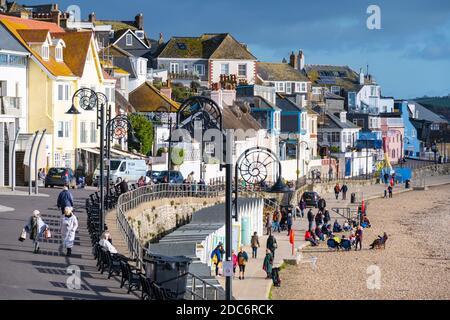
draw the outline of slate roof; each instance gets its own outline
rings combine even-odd
[[[324,122],[320,125],[319,126],[323,128],[329,127],[330,128],[351,129],[359,129],[361,128],[357,126],[347,119],[345,123],[344,123],[340,121],[340,117],[328,111],[323,111],[325,110],[320,107],[315,107],[314,110],[316,112],[320,115]]]
[[[0,50],[7,50],[25,53],[29,53],[28,52],[25,48],[18,40],[14,38],[10,32],[0,23]]]
[[[305,70],[308,75],[309,79],[316,85],[324,86],[331,85],[339,86],[347,91],[352,91],[359,92],[363,86],[360,83],[359,78],[359,74],[347,66],[319,65],[306,65]],[[366,84],[370,84],[371,82],[366,81]]]
[[[149,82],[146,82],[131,92],[129,94],[129,101],[138,112],[155,112],[162,111],[177,112],[180,106],[178,103],[169,98],[164,95],[155,87]]]
[[[435,113],[418,103],[414,101],[411,101],[408,103],[416,105],[415,106],[416,111],[418,111],[418,119],[421,120],[425,120],[436,123],[448,123],[447,120],[446,120],[439,115]]]
[[[278,107],[283,111],[291,112],[293,111],[302,112],[306,112],[307,110],[298,105],[293,101],[286,97],[282,95],[277,93],[276,98],[276,106]]]
[[[252,129],[256,131],[262,128],[258,122],[251,116],[250,112],[243,112],[239,106],[239,102],[231,106],[224,106],[222,110],[223,116],[223,125],[224,129],[241,129],[243,130]]]
[[[249,103],[251,108],[267,109],[270,110],[280,111],[281,109],[275,105],[263,98],[264,97],[258,96],[249,97],[243,96],[245,97],[238,97],[237,100],[240,101],[244,101]]]
[[[132,104],[127,100],[125,98],[119,91],[115,90],[115,103],[116,109],[121,107],[122,108],[128,112],[136,112],[136,111]]]
[[[49,33],[49,29],[40,29],[42,30],[36,29],[19,29],[21,30],[17,30],[20,35],[25,42],[30,43],[44,43],[46,40]]]
[[[225,33],[223,34],[204,34],[198,37],[173,37],[162,47],[157,55],[158,58],[187,58],[210,59],[227,59],[250,60],[256,60],[256,57],[251,54],[246,48],[229,34]]]
[[[307,82],[311,81],[300,71],[295,69],[290,65],[286,63],[277,63],[261,62],[257,62],[256,64],[258,76],[265,81],[290,81]]]

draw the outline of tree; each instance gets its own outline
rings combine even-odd
[[[142,153],[142,154],[149,155],[152,149],[153,139],[153,126],[152,122],[147,119],[144,115],[136,114],[129,115],[129,119],[134,130],[136,136],[140,143],[140,145],[133,145],[130,143],[127,145],[129,150],[135,149]]]

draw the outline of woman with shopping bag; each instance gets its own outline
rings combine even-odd
[[[75,238],[75,234],[78,227],[78,221],[76,216],[74,215],[71,207],[66,207],[64,213],[64,217],[62,218],[61,229],[62,238],[63,244],[63,248],[66,248],[67,250],[66,256],[70,256],[72,252],[73,247]]]
[[[28,222],[24,227],[20,236],[19,241],[24,241],[28,233],[29,235],[29,239],[33,241],[34,253],[38,253],[40,249],[39,244],[43,236],[44,238],[49,233],[49,229],[47,224],[42,219],[38,210],[34,210],[33,213]]]

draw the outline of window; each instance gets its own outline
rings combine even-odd
[[[222,63],[221,66],[221,74],[225,75],[229,75],[229,64],[227,63]]]
[[[340,94],[340,87],[338,86],[331,86],[331,92],[338,95]]]
[[[144,31],[142,31],[138,30],[140,31],[135,31],[136,36],[140,39],[143,40],[144,38]]]
[[[375,86],[371,86],[370,89],[370,95],[373,96],[378,96],[377,93],[377,87]]]
[[[195,64],[194,66],[195,70],[198,75],[203,76],[205,75],[205,69],[203,64]]]
[[[72,156],[71,152],[67,152],[64,154],[64,158],[65,166],[66,168],[70,168],[72,165]]]
[[[339,143],[340,141],[340,133],[338,132],[332,132],[331,142],[335,143]]]
[[[69,101],[71,97],[70,90],[70,85],[68,84],[58,84],[58,100],[61,101]]]
[[[126,162],[123,162],[120,167],[119,171],[122,172],[124,172],[126,169]]]
[[[179,64],[177,63],[170,63],[170,72],[174,74],[178,74],[179,72]]]
[[[291,94],[292,92],[292,83],[290,82],[286,82],[286,92],[287,94]]]
[[[96,136],[97,138],[96,130],[97,130],[96,126],[96,122],[95,121],[91,121],[90,124],[90,142],[92,143],[96,143],[97,141]]]
[[[47,45],[43,45],[42,48],[42,57],[44,60],[48,60],[49,58],[49,46]]]
[[[279,92],[284,92],[285,90],[285,86],[284,82],[277,82],[276,85],[276,91]]]
[[[434,131],[439,131],[440,129],[440,125],[437,123],[433,123],[431,126],[431,130]]]
[[[65,137],[68,138],[70,135],[71,127],[70,122],[66,121],[65,123],[64,132]]]
[[[114,88],[110,87],[105,87],[105,94],[109,102],[110,102],[114,103],[115,101],[115,92]]]
[[[307,92],[307,84],[305,83],[301,83],[301,92]]]
[[[60,121],[58,121],[58,125],[57,134],[58,138],[63,138],[64,136],[64,122]]]
[[[301,83],[297,82],[295,82],[295,92],[301,92]]]
[[[26,57],[13,55],[5,55],[0,55],[0,65],[3,64],[7,64],[15,66],[26,66]],[[3,56],[6,58],[2,58],[2,56]]]
[[[319,87],[313,87],[312,89],[312,93],[317,95],[321,94],[321,88]]]
[[[8,55],[6,54],[0,54],[0,65],[7,65],[8,63]]]
[[[183,66],[183,72],[186,73],[190,70],[189,69],[188,64],[185,63]]]
[[[55,57],[57,61],[63,61],[63,50],[61,46],[59,46],[55,48]]]
[[[0,97],[7,96],[7,81],[0,81]]]
[[[126,37],[126,46],[132,46],[133,44],[132,36],[131,34],[127,34]]]
[[[127,78],[124,77],[120,78],[120,88],[121,90],[125,90],[126,88],[126,79]]]
[[[70,134],[71,129],[71,125],[70,121],[58,121],[57,130],[57,134],[58,138],[68,138]]]
[[[239,64],[238,67],[238,76],[241,77],[246,77],[247,75],[247,65],[245,64]]]
[[[87,141],[87,134],[86,125],[86,121],[81,121],[80,124],[80,142],[82,143],[86,143]]]
[[[57,167],[62,167],[61,158],[61,154],[57,152],[54,155],[54,166]]]

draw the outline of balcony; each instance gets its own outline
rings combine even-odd
[[[12,97],[2,96],[4,97],[0,97],[2,109],[4,109],[5,114],[17,117],[21,117],[22,98],[20,97]]]
[[[186,72],[174,73],[172,72],[168,74],[170,80],[188,80],[192,81],[197,80],[199,81],[200,80],[200,76],[196,73],[190,72]]]

